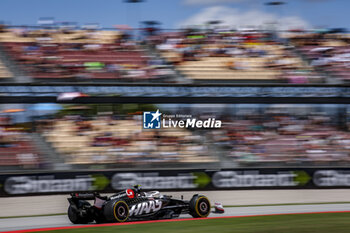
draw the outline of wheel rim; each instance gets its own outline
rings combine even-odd
[[[125,211],[126,213],[124,206],[120,206],[117,211],[118,211],[118,214],[120,217],[124,217],[125,215]]]
[[[208,208],[208,207],[207,203],[203,201],[203,202],[200,203],[199,208],[202,213],[206,213]]]
[[[200,217],[203,218],[207,217],[210,213],[210,203],[208,199],[204,196],[200,196],[196,201],[195,207],[195,211],[196,217]]]
[[[121,200],[114,203],[113,211],[114,217],[113,221],[114,220],[116,220],[118,222],[123,222],[127,220],[129,216],[129,210],[128,205],[123,201]]]

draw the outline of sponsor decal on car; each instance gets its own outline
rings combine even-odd
[[[140,216],[140,215],[152,213],[156,212],[160,210],[162,206],[162,201],[158,200],[151,200],[149,201],[143,202],[132,206],[130,209],[130,216]]]
[[[130,198],[134,198],[135,196],[135,194],[133,190],[131,189],[127,189],[126,191],[126,195]]]

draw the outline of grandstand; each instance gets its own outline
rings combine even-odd
[[[43,168],[44,163],[43,159],[40,154],[37,150],[35,144],[32,139],[31,134],[27,132],[21,127],[16,127],[11,124],[8,117],[0,117],[0,163],[2,167],[10,168],[15,169],[13,168],[21,169],[19,168],[28,169],[36,169]]]
[[[12,74],[0,60],[0,79],[7,79],[12,77]]]
[[[6,51],[34,80],[39,82],[46,81],[50,82],[57,81],[87,81],[95,80],[98,82],[104,81],[125,82],[146,82],[151,81],[174,82],[174,72],[163,62],[147,52],[142,46],[127,35],[120,32],[112,31],[77,30],[71,31],[49,30],[36,30],[28,31],[24,30],[8,29],[0,33],[0,42]]]
[[[85,109],[80,106],[63,105],[63,109],[53,114],[45,115],[32,122],[35,126],[32,132],[26,131],[13,124],[4,125],[1,133],[2,137],[2,159],[1,166],[6,170],[14,167],[30,169],[50,167],[59,161],[69,167],[78,169],[98,167],[104,168],[143,167],[161,166],[166,167],[198,167],[213,168],[218,166],[229,168],[235,167],[298,166],[324,166],[328,165],[337,166],[343,166],[349,163],[349,150],[348,141],[350,137],[348,132],[349,122],[336,112],[343,111],[342,105],[331,107],[326,105],[310,104],[301,106],[293,105],[277,105],[271,104],[264,107],[258,105],[252,106],[226,105],[225,110],[212,106],[223,121],[223,127],[218,129],[199,129],[165,128],[157,130],[143,130],[141,116],[137,115],[126,116],[116,112],[101,112],[93,115],[87,104]],[[200,104],[185,110],[197,118],[203,118],[210,113],[204,111]],[[170,114],[177,113],[173,105],[166,112]],[[346,108],[345,116],[349,114],[350,108]]]
[[[300,54],[307,59],[312,66],[326,73],[336,81],[348,82],[349,78],[349,51],[350,51],[348,34],[340,33],[327,33],[327,31],[323,33],[290,33],[286,36],[295,47]]]
[[[213,139],[223,150],[227,161],[235,162],[244,166],[283,166],[287,164],[290,166],[325,166],[329,165],[336,166],[343,166],[349,163],[349,150],[348,141],[350,137],[347,126],[342,124],[337,117],[328,113],[314,111],[320,107],[312,106],[308,106],[303,114],[294,114],[287,111],[292,107],[287,106],[281,107],[271,105],[265,109],[260,110],[260,114],[253,113],[249,113],[244,116],[233,116],[223,129],[213,132],[214,136]],[[299,106],[293,106],[295,112]]]
[[[30,127],[24,129],[11,114],[4,114],[9,120],[0,126],[1,149],[0,165],[4,170],[19,169],[59,169],[145,167],[161,166],[166,167],[194,167],[213,168],[222,167],[301,166],[306,164],[312,166],[341,166],[349,163],[348,132],[348,56],[348,34],[329,32],[291,31],[280,33],[274,31],[244,30],[177,30],[170,33],[165,31],[139,37],[125,31],[106,29],[97,30],[78,29],[64,30],[56,28],[4,27],[0,32],[0,92],[4,102],[0,109],[7,110],[6,99],[29,103],[50,102],[59,102],[59,107],[50,113],[30,112],[32,105],[23,105],[25,122]],[[142,129],[140,111],[158,109],[173,114],[184,111],[198,118],[208,114],[205,109],[214,99],[223,109],[212,107],[223,122],[222,129],[185,129],[177,128],[146,131]],[[69,99],[71,105],[58,98],[61,93],[78,93],[88,98],[83,102],[89,110],[89,104],[103,103],[111,106],[107,112],[96,110],[79,111],[74,98]],[[306,104],[304,114],[298,113],[295,103]],[[193,100],[198,106],[187,107],[183,98]],[[154,105],[143,108],[141,104],[146,102],[152,97]],[[239,105],[240,101],[254,104],[244,108]],[[20,80],[15,72],[19,70],[26,74]],[[112,106],[123,98],[121,109]],[[235,93],[230,93],[226,87],[237,88]],[[124,92],[113,92],[115,86]],[[276,92],[268,92],[271,87],[276,87]],[[128,110],[135,102],[137,109]],[[167,103],[164,110],[158,103]],[[284,104],[284,107],[277,107],[273,104]],[[96,86],[83,87],[82,83]],[[326,104],[338,104],[333,108]],[[77,106],[78,112],[70,111]],[[174,106],[174,100],[178,100],[179,104]],[[243,83],[245,89],[239,89]],[[99,93],[104,88],[108,91]],[[38,83],[45,86],[34,86]],[[57,91],[53,93],[51,87]]]
[[[304,84],[325,83],[330,84],[348,82],[348,35],[344,33],[302,31],[277,33],[273,31],[245,30],[186,30],[174,32],[161,31],[155,35],[145,36],[141,39],[129,32],[109,29],[99,30],[76,29],[72,30],[19,27],[10,28],[4,27],[0,33],[0,43],[9,57],[13,58],[28,75],[34,78],[33,82],[91,81],[100,82],[127,82],[180,83],[279,83]],[[0,63],[0,77],[12,77],[11,73]]]
[[[235,82],[244,81],[257,82],[261,81],[270,82],[297,82],[302,83],[313,82],[318,79],[310,66],[298,56],[293,51],[288,45],[284,44],[272,34],[253,30],[247,31],[195,32],[189,32],[173,34],[169,35],[165,34],[160,36],[157,47],[160,52],[168,61],[176,64],[178,69],[187,77],[195,81],[212,82],[226,81]],[[299,70],[306,76],[303,81],[297,78],[293,80],[287,79]]]
[[[115,82],[192,83],[190,82],[213,83],[223,82],[228,83],[260,83],[322,83],[330,81],[325,78],[326,73],[319,69],[297,49],[295,49],[292,39],[281,38],[278,34],[267,31],[247,30],[205,31],[189,30],[170,33],[166,32],[161,32],[156,35],[146,36],[143,40],[137,39],[125,31],[107,30],[90,30],[32,29],[18,27],[14,28],[4,29],[0,33],[0,43],[9,56],[13,58],[28,75],[34,78],[34,82],[80,81]]]
[[[208,155],[205,145],[202,144],[203,136],[195,135],[190,131],[178,129],[155,131],[142,131],[141,119],[135,119],[115,120],[108,117],[100,117],[91,120],[71,119],[68,118],[56,119],[48,130],[44,130],[43,134],[48,142],[64,157],[66,163],[71,164],[110,164],[116,166],[146,166],[150,163],[162,165],[171,164],[174,166],[186,166],[186,163],[209,163],[216,162],[216,158]]]

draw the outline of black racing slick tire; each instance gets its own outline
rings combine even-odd
[[[79,224],[79,217],[77,212],[73,210],[72,205],[69,205],[68,212],[68,217],[70,221],[74,224]]]
[[[71,205],[69,205],[68,212],[68,217],[70,221],[74,224],[85,224],[91,222],[91,219],[87,218],[89,217],[84,217],[80,216],[78,210],[77,212],[77,208],[75,208]],[[84,204],[90,206],[90,205],[87,201],[86,203],[81,201],[79,203],[80,206],[78,208],[82,205]]]
[[[203,195],[194,195],[191,199],[189,205],[190,212],[189,212],[192,217],[197,218],[206,218],[210,213],[211,207],[210,202],[207,197],[206,197]]]
[[[129,208],[126,202],[122,200],[114,200],[116,201],[111,201],[106,204],[104,208],[104,215],[106,219],[110,222],[124,222],[128,220],[129,216]]]

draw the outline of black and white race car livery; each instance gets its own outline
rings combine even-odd
[[[68,200],[70,204],[68,210],[68,216],[71,222],[75,224],[80,224],[94,222],[98,223],[131,221],[144,220],[169,219],[178,217],[182,214],[189,214],[195,218],[206,218],[210,213],[211,206],[208,198],[203,195],[194,194],[190,201],[179,199],[175,199],[171,197],[173,196],[161,195],[158,191],[142,192],[137,185],[134,188],[125,190],[108,197],[106,196],[102,196],[98,193],[72,193],[71,196]],[[91,205],[87,200],[93,200],[95,204]]]

